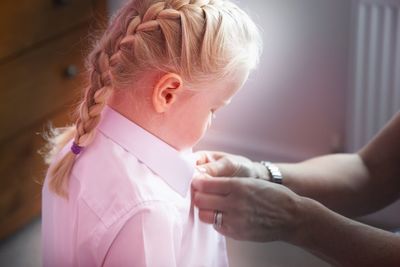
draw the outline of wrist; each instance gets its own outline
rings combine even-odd
[[[307,247],[312,237],[315,233],[317,225],[318,217],[323,211],[321,210],[322,204],[312,199],[305,197],[299,197],[296,207],[296,220],[293,221],[293,228],[292,234],[287,241],[292,244],[301,247]]]
[[[267,168],[262,164],[259,162],[253,162],[255,172],[254,177],[257,178],[262,179],[267,181],[271,181],[271,177],[269,172]]]
[[[275,183],[283,185],[283,177],[279,167],[276,165],[270,162],[266,161],[261,161],[260,163],[264,168],[268,174],[269,178],[269,181]]]

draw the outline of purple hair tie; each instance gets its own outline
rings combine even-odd
[[[75,154],[78,155],[81,151],[83,147],[82,147],[78,145],[74,142],[73,143],[71,147],[71,151]]]

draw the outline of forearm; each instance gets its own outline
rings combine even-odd
[[[400,139],[398,135],[400,131],[400,113],[398,113],[378,135],[374,138],[357,154],[338,154],[319,157],[297,164],[279,164],[284,177],[284,184],[297,193],[301,195],[316,199],[331,209],[346,215],[354,216],[361,215],[375,211],[389,204],[394,201],[399,197],[400,178]]]
[[[344,266],[400,266],[400,237],[394,234],[356,222],[331,211],[319,203],[310,199],[304,198],[303,205],[304,215],[298,227],[298,234],[292,243],[304,248],[335,265]]]
[[[319,157],[295,164],[278,164],[284,177],[284,185],[300,195],[308,197],[317,200],[331,209],[346,215],[358,215],[368,213],[377,209],[386,204],[375,200],[371,191],[376,188],[371,184],[372,180],[368,169],[361,158],[356,154],[337,154]]]

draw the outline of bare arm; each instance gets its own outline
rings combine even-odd
[[[199,216],[202,221],[212,224],[214,211],[219,210],[224,214],[223,225],[218,231],[225,235],[242,240],[262,241],[283,240],[302,247],[336,265],[349,266],[400,266],[400,236],[351,220],[335,212],[335,211],[348,215],[358,215],[374,211],[398,198],[400,190],[400,112],[391,121],[375,138],[356,154],[342,154],[319,157],[297,164],[278,164],[284,176],[284,186],[263,181],[259,179],[225,178],[212,179],[199,177],[192,182],[195,190],[194,202],[200,209]],[[213,176],[227,176],[248,177],[266,176],[265,170],[257,163],[251,163],[248,159],[221,153],[214,153],[210,159],[204,160],[202,167]]]
[[[400,251],[400,236],[394,234],[386,231],[357,222],[342,216],[332,211],[313,200],[309,199],[303,210],[303,217],[304,221],[298,229],[299,236],[297,240],[293,240],[293,244],[300,246],[314,254],[337,266],[400,266],[400,257],[398,252]]]
[[[347,216],[357,216],[373,212],[389,204],[399,197],[400,187],[400,111],[375,138],[356,154],[335,154],[318,157],[302,162],[294,164],[283,163],[278,164],[284,177],[284,185],[300,195],[312,198],[322,203],[333,210]],[[268,177],[268,172],[261,164],[240,156],[228,154],[221,152],[201,152],[200,165],[210,176],[257,177]]]
[[[375,211],[387,205],[395,200],[399,197],[400,189],[400,113],[398,113],[380,133],[357,154],[338,154],[319,157],[295,164],[278,164],[285,178],[284,184],[298,194],[312,198],[322,203],[333,210],[349,216],[357,216]]]

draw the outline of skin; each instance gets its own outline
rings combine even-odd
[[[282,240],[304,248],[334,265],[347,266],[400,266],[400,236],[355,221],[348,218],[373,212],[391,203],[399,198],[400,190],[400,114],[399,112],[377,136],[356,154],[338,154],[319,157],[295,164],[277,164],[284,176],[283,185],[271,183],[267,172],[260,164],[242,157],[218,152],[200,152],[198,163],[203,174],[198,175],[193,182],[195,205],[200,208],[199,216],[202,221],[212,224],[215,209],[223,212],[223,226],[216,231],[236,239],[266,242],[276,240]],[[233,174],[243,176],[230,178]],[[224,176],[216,178],[210,176]]]
[[[179,151],[183,150],[190,149],[201,139],[211,124],[213,115],[216,111],[229,103],[235,94],[242,86],[247,79],[249,72],[243,69],[239,69],[231,76],[221,80],[189,87],[181,76],[175,73],[149,73],[146,75],[129,90],[115,90],[111,98],[107,104],[127,118],[161,139]],[[137,101],[137,99],[143,99],[147,101]]]

